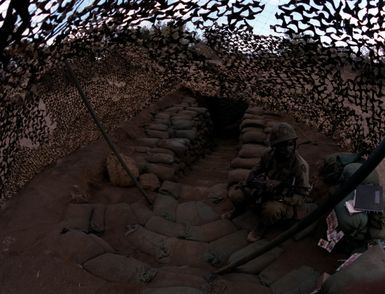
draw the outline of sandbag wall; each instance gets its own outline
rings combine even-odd
[[[130,154],[123,154],[123,157],[132,173],[135,177],[139,177],[140,183],[148,190],[153,191],[160,187],[162,181],[169,180],[174,180],[180,175],[198,158],[204,155],[207,149],[210,145],[210,137],[213,128],[209,112],[206,108],[198,107],[194,98],[185,98],[180,104],[167,108],[163,111],[153,115],[153,120],[144,126],[144,131],[147,137],[136,138],[136,146],[132,146]],[[122,186],[132,186],[133,182],[128,177],[114,156],[110,155],[107,159],[107,168],[111,182],[115,185]]]
[[[185,98],[182,103],[166,109],[162,112],[155,114],[152,122],[145,126],[145,132],[147,137],[137,139],[138,146],[135,149],[135,160],[141,164],[142,170],[155,174],[162,180],[171,180],[181,173],[198,158],[204,154],[209,144],[209,138],[212,131],[212,122],[207,108],[199,107],[193,98]]]
[[[259,107],[249,107],[246,111],[240,125],[240,142],[239,151],[237,157],[232,160],[230,164],[230,169],[228,177],[228,188],[230,198],[234,198],[230,194],[237,193],[241,193],[238,184],[243,181],[246,180],[252,168],[257,165],[262,155],[270,148],[268,139],[271,128],[278,122],[271,118],[271,114],[265,112]]]

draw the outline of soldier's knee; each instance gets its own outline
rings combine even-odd
[[[245,196],[240,186],[238,185],[235,185],[231,186],[228,192],[228,196],[231,201],[236,204],[237,203],[241,203],[245,201]]]

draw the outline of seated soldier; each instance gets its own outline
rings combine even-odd
[[[368,240],[385,240],[385,218],[384,213],[366,212],[350,214],[346,207],[346,201],[352,200],[354,197],[354,190],[344,198],[340,203],[336,205],[335,210],[338,221],[338,228],[343,231],[345,235],[341,243],[341,249],[350,254],[356,251],[360,251],[366,248]],[[352,163],[345,166],[337,185],[340,186],[358,170],[362,164],[360,163]],[[376,171],[374,170],[359,185],[379,185],[379,177]]]
[[[234,203],[235,209],[223,215],[223,217],[232,218],[239,214],[246,206],[257,203],[257,207],[259,211],[259,219],[257,228],[249,233],[248,239],[251,243],[257,240],[264,234],[266,227],[285,219],[292,219],[295,215],[295,207],[303,204],[306,196],[310,193],[311,187],[309,183],[309,168],[307,162],[300,156],[296,150],[296,144],[297,136],[295,131],[292,126],[286,123],[280,123],[273,128],[271,132],[270,139],[271,150],[267,151],[261,158],[260,162],[253,168],[245,182],[240,184],[238,193],[229,193],[229,197]]]

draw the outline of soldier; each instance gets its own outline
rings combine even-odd
[[[231,219],[239,214],[245,206],[257,203],[257,207],[259,212],[259,219],[257,228],[249,233],[248,240],[251,242],[258,240],[264,233],[267,227],[281,220],[288,219],[292,219],[295,215],[295,207],[303,204],[306,196],[310,193],[311,187],[309,183],[309,167],[306,161],[300,156],[296,150],[296,144],[297,136],[295,131],[292,126],[286,123],[280,123],[273,128],[271,132],[270,139],[271,150],[267,151],[261,158],[260,162],[253,168],[245,182],[239,185],[239,190],[229,194],[230,199],[234,202],[235,209],[223,216]]]

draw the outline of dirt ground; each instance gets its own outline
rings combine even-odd
[[[108,195],[101,192],[102,186],[106,181],[105,166],[105,159],[110,151],[104,142],[100,140],[75,152],[71,155],[56,162],[34,178],[14,199],[10,200],[5,210],[0,213],[0,294],[24,293],[137,293],[138,289],[134,285],[128,284],[124,285],[108,282],[89,273],[80,266],[70,260],[57,255],[50,245],[54,234],[59,234],[62,228],[60,224],[63,219],[66,208],[71,201],[71,193],[74,185],[78,185],[82,191],[86,191],[91,197],[91,202],[114,203],[125,202],[131,204],[143,197],[135,188],[123,189],[110,189]],[[299,151],[310,165],[311,177],[317,197],[322,197],[327,193],[327,189],[317,180],[319,163],[324,156],[340,150],[337,144],[321,134],[293,121],[288,116],[284,115],[278,119],[294,124],[299,136],[299,142],[309,142],[299,146]],[[282,257],[282,263],[287,265],[287,271],[305,262],[313,264],[317,268],[331,273],[340,262],[336,261],[342,256],[335,254],[328,254],[315,246],[317,239],[313,237],[300,242],[289,241],[285,245],[288,249]],[[167,97],[143,112],[126,124],[118,128],[113,134],[114,140],[122,151],[128,150],[134,139],[143,135],[143,124],[149,121],[151,117],[151,113],[155,113],[166,106],[175,104],[183,98],[183,93]],[[385,170],[384,164],[380,170]]]

